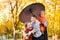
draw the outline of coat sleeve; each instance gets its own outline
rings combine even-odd
[[[47,27],[48,26],[48,22],[47,19],[44,23],[44,26]]]

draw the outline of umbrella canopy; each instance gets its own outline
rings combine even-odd
[[[19,16],[19,21],[24,22],[30,22],[32,20],[30,20],[32,15],[35,15],[37,18],[39,15],[41,10],[46,10],[44,9],[43,8],[43,4],[41,3],[34,3],[30,5],[29,5],[23,9],[20,15]]]

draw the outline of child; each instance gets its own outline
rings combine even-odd
[[[39,27],[41,26],[39,26],[40,22],[36,19],[38,18],[34,15],[32,15],[31,18],[31,24],[34,29],[33,30],[33,34],[32,39],[35,40],[42,40],[41,37],[42,34]]]
[[[23,40],[32,40],[32,32],[30,32],[34,29],[33,28],[30,23],[27,23],[25,26],[25,30],[24,31],[25,35],[25,39]]]

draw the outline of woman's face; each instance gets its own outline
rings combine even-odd
[[[45,11],[41,11],[41,17],[44,17],[45,15]]]

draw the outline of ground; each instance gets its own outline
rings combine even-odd
[[[49,36],[48,40],[52,40],[51,36],[50,38]],[[14,39],[10,39],[8,40],[12,40]],[[20,40],[22,39],[18,39],[16,40]],[[59,38],[59,40],[60,40],[60,39]]]

